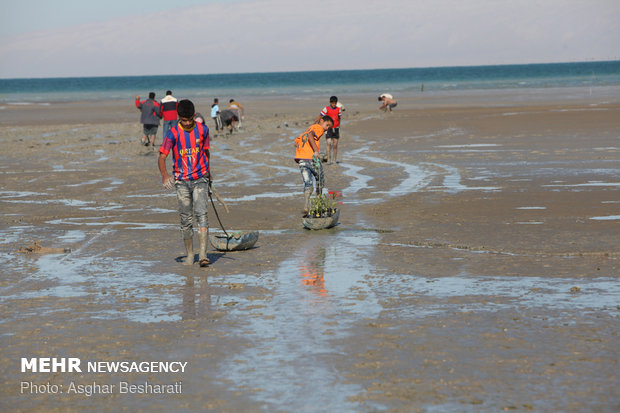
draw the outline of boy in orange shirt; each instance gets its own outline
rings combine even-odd
[[[313,180],[318,181],[319,177],[318,172],[314,167],[313,162],[320,161],[319,157],[320,153],[319,140],[327,130],[333,127],[334,121],[328,116],[324,116],[317,121],[319,122],[312,125],[295,140],[296,153],[295,160],[299,165],[304,185],[304,196],[305,200],[304,215],[308,214],[310,203],[310,199],[314,185]],[[317,195],[319,195],[319,188],[317,183]]]

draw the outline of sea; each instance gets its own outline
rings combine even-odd
[[[220,96],[234,96],[239,99],[275,97],[294,98],[330,95],[334,94],[343,95],[391,93],[401,97],[421,93],[432,94],[500,90],[517,90],[586,89],[609,90],[615,97],[620,89],[620,60],[561,63],[443,67],[354,70],[249,73],[134,76],[0,79],[0,104],[23,104],[77,101],[132,99],[136,94],[145,96],[151,91],[156,92],[158,98],[163,97],[166,90],[172,90],[175,96],[204,99]]]

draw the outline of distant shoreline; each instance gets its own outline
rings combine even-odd
[[[174,95],[198,99],[232,96],[238,99],[251,99],[319,97],[332,94],[359,96],[388,92],[400,96],[416,96],[422,93],[455,93],[473,91],[503,91],[541,89],[591,88],[620,86],[620,61],[520,65],[443,67],[437,68],[286,72],[203,75],[140,76],[31,79],[0,79],[0,104],[121,100],[132,98],[137,94],[144,96],[151,91],[155,91],[158,99],[162,97],[166,90],[172,90]]]
[[[548,62],[540,62],[501,64],[461,65],[447,66],[404,67],[384,68],[352,69],[323,70],[297,71],[248,72],[222,73],[211,73],[203,74],[197,73],[175,74],[139,75],[110,75],[86,76],[37,77],[25,78],[0,77],[0,81],[9,80],[38,80],[61,79],[89,79],[112,78],[132,78],[153,77],[164,77],[162,78],[193,76],[219,76],[242,75],[258,75],[273,74],[277,75],[284,74],[311,73],[355,72],[364,71],[410,70],[431,70],[451,68],[461,69],[474,68],[487,68],[516,67],[520,66],[525,67],[532,66],[555,65],[588,64],[593,64],[620,63],[620,59],[616,58],[610,58],[608,59],[599,59],[582,61],[578,60],[572,61]]]

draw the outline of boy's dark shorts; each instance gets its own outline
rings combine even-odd
[[[143,132],[145,136],[157,135],[158,127],[158,125],[154,125],[144,124],[143,128]]]
[[[326,139],[339,139],[339,128],[332,128],[328,129],[326,136]]]

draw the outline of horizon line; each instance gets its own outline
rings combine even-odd
[[[64,79],[79,78],[77,79],[96,78],[118,78],[145,77],[208,76],[233,75],[260,74],[304,73],[339,72],[346,72],[369,71],[421,69],[453,68],[476,67],[520,66],[524,66],[554,64],[595,63],[616,62],[620,62],[620,57],[603,59],[599,58],[594,58],[586,60],[538,62],[520,63],[486,64],[472,64],[450,65],[431,66],[409,67],[402,67],[355,69],[336,69],[314,70],[296,70],[274,71],[256,71],[223,73],[196,73],[174,74],[127,75],[105,75],[83,76],[67,76],[39,77],[17,78],[8,78],[0,77],[0,80]]]

